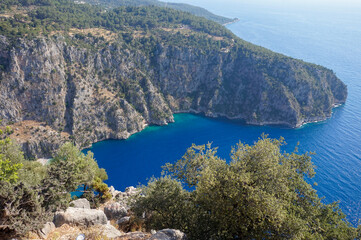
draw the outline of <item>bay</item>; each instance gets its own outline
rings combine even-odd
[[[239,122],[222,119],[212,119],[191,114],[175,114],[175,122],[163,127],[151,126],[125,140],[109,140],[93,144],[92,148],[99,165],[107,170],[109,177],[107,183],[120,190],[132,185],[145,184],[151,176],[160,176],[162,164],[178,160],[192,144],[204,144],[211,142],[213,147],[219,147],[219,155],[227,160],[232,146],[239,141],[252,145],[264,132],[273,138],[284,137],[288,143],[283,150],[292,151],[299,141],[299,152],[312,151],[317,153],[312,159],[316,167],[316,177],[312,180],[318,183],[317,190],[319,195],[325,197],[324,202],[340,201],[340,206],[352,223],[356,224],[361,215],[361,27],[361,7],[355,3],[322,5],[323,1],[319,2],[317,6],[308,1],[297,4],[286,4],[283,0],[276,3],[257,1],[252,2],[228,0],[224,1],[186,0],[184,2],[204,7],[217,14],[230,17],[238,17],[241,21],[227,26],[230,30],[243,39],[289,56],[322,65],[334,70],[339,78],[347,84],[349,94],[346,104],[335,109],[331,119],[320,123],[308,124],[298,129],[290,129],[279,127],[243,125]]]

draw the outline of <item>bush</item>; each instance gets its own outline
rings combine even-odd
[[[85,188],[89,192],[99,191],[101,193],[92,197],[96,199],[100,198],[98,202],[107,200],[110,194],[107,185],[103,182],[107,177],[105,170],[99,168],[93,157],[93,153],[84,154],[76,147],[72,144],[68,143],[62,146],[52,162],[47,166],[43,166],[39,163],[25,160],[23,154],[20,150],[19,146],[8,138],[0,140],[0,239],[9,239],[13,237],[24,236],[27,232],[36,230],[43,226],[45,222],[51,220],[55,211],[65,209],[68,205],[71,198],[70,193],[76,190],[79,185],[90,186]]]
[[[189,148],[183,158],[174,164],[165,165],[166,176],[151,181],[143,190],[133,205],[133,210],[140,219],[145,211],[147,228],[176,228],[186,232],[190,239],[355,239],[357,232],[345,219],[345,215],[341,211],[336,203],[328,204],[323,204],[313,188],[304,179],[305,175],[311,178],[314,174],[314,169],[309,152],[301,155],[296,152],[290,153],[281,153],[280,148],[284,143],[283,139],[275,140],[264,136],[252,146],[239,143],[231,151],[231,162],[228,163],[217,156],[217,149],[210,146],[193,146]],[[185,184],[188,190],[183,189],[181,183]]]
[[[24,235],[28,232],[40,228],[51,216],[45,213],[44,209],[42,207],[42,198],[38,196],[36,189],[31,188],[22,183],[14,184],[4,181],[0,181],[1,186],[0,191],[0,239],[9,239],[13,237]]]

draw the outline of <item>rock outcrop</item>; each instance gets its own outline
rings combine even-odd
[[[106,215],[108,219],[113,219],[117,220],[122,218],[126,216],[127,214],[127,209],[119,203],[117,202],[113,203],[111,203],[104,206],[104,212]]]
[[[60,239],[69,240],[74,239],[78,236],[82,235],[90,239],[97,238],[116,239],[139,240],[187,240],[186,235],[181,231],[173,229],[165,229],[158,231],[151,230],[151,233],[143,232],[122,232],[112,225],[110,220],[117,220],[118,228],[122,230],[121,225],[129,222],[131,216],[127,216],[127,211],[123,212],[126,208],[117,202],[112,202],[105,205],[104,210],[90,209],[89,202],[85,199],[80,199],[70,202],[70,204],[76,207],[70,207],[64,212],[60,212],[56,213],[53,222],[46,223],[42,229],[38,231],[38,235],[43,239],[53,239],[55,236]],[[136,188],[130,186],[125,193],[115,190],[118,194],[118,200],[125,200],[137,192]],[[112,201],[117,201],[113,197]],[[108,220],[105,214],[107,212]]]
[[[53,221],[56,227],[59,227],[64,224],[72,225],[90,227],[88,226],[99,225],[105,225],[109,222],[106,216],[103,211],[94,209],[90,209],[78,208],[69,207],[65,212],[58,212],[55,216]]]
[[[42,239],[46,239],[49,233],[53,231],[56,228],[54,223],[52,222],[48,222],[46,223],[45,223],[43,228],[39,230],[38,229],[38,234]]]
[[[125,234],[123,233],[122,233],[113,226],[109,224],[105,224],[107,225],[102,225],[98,227],[100,233],[99,234],[99,235],[104,236],[108,239],[114,239],[123,235]]]
[[[18,140],[27,156],[32,158],[50,157],[63,142],[71,140],[81,147],[86,147],[95,142],[107,139],[124,139],[152,124],[162,125],[173,121],[173,113],[182,112],[194,112],[213,117],[222,116],[233,119],[240,119],[249,124],[281,124],[296,128],[307,122],[318,121],[330,117],[333,106],[346,102],[347,88],[334,74],[331,70],[274,53],[246,43],[242,44],[233,42],[228,48],[217,51],[191,45],[179,45],[161,42],[153,49],[151,58],[144,50],[127,47],[122,40],[104,43],[101,47],[93,49],[76,46],[60,35],[49,37],[41,37],[31,40],[20,39],[15,43],[11,43],[4,37],[0,37],[0,63],[3,69],[0,73],[0,117],[4,124],[17,123],[19,127],[11,137]],[[89,45],[97,45],[91,37],[82,40]]]
[[[187,239],[186,235],[182,232],[178,230],[172,229],[164,229],[157,232],[150,237],[149,240],[185,240]]]
[[[88,200],[84,198],[80,198],[75,200],[74,200],[70,202],[70,206],[76,208],[90,209],[90,204]]]

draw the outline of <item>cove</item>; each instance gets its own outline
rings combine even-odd
[[[299,141],[299,152],[311,151],[317,153],[312,158],[316,167],[316,175],[313,180],[319,184],[315,187],[319,195],[325,197],[324,202],[340,201],[340,206],[351,222],[356,225],[361,215],[361,55],[361,10],[355,6],[345,6],[336,9],[297,7],[284,4],[272,6],[253,3],[246,4],[242,1],[225,4],[220,1],[189,0],[189,2],[206,8],[219,15],[240,18],[239,22],[226,26],[234,33],[243,39],[289,56],[325,66],[332,69],[340,79],[348,85],[348,98],[346,104],[335,109],[331,119],[318,123],[308,124],[298,129],[291,129],[273,126],[250,126],[237,122],[221,119],[213,119],[191,114],[175,114],[175,122],[165,126],[151,126],[125,140],[110,140],[96,143],[91,148],[99,165],[107,170],[109,177],[107,183],[122,191],[129,185],[145,184],[150,176],[160,176],[162,164],[178,160],[192,144],[205,144],[212,141],[214,147],[218,147],[219,156],[228,160],[230,150],[239,140],[251,145],[264,133],[275,139],[283,136],[288,144],[283,149],[289,152],[293,150]]]
[[[223,119],[215,119],[193,114],[182,113],[174,115],[175,122],[164,126],[151,126],[125,140],[108,140],[93,144],[91,150],[94,154],[100,166],[106,169],[109,175],[109,179],[108,183],[123,190],[126,186],[141,184],[146,184],[148,178],[154,176],[159,177],[162,170],[161,166],[168,162],[174,162],[182,157],[186,150],[193,143],[199,145],[206,144],[211,141],[213,147],[218,147],[218,152],[221,157],[228,160],[231,147],[240,141],[251,144],[260,137],[262,133],[270,134],[270,137],[277,138],[283,135],[288,135],[287,133],[290,129],[275,127],[262,127],[242,125],[240,122]],[[295,148],[295,144],[292,143],[284,147],[287,149]]]

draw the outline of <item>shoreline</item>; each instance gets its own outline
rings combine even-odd
[[[216,119],[225,119],[231,121],[239,121],[241,124],[251,126],[277,126],[290,129],[299,129],[303,127],[308,124],[317,123],[326,121],[332,117],[332,113],[327,117],[322,117],[312,120],[307,121],[303,121],[295,125],[285,122],[280,121],[278,122],[248,122],[241,118],[240,119],[240,115],[233,117],[228,116],[225,114],[214,113],[212,114],[207,114],[201,111],[199,111],[193,109],[185,110],[174,111],[173,114],[180,114],[182,113],[199,115],[204,117]],[[89,145],[80,149],[82,151],[86,149],[91,149],[93,144],[104,141],[109,140],[125,140],[133,135],[142,131],[146,128],[152,126],[165,126],[170,123],[174,123],[174,120],[160,125],[161,124],[153,124],[145,123],[142,130],[138,131],[128,134],[128,136],[124,138],[110,138],[104,139],[94,142]],[[336,108],[345,104],[334,104],[332,108]]]
[[[233,21],[222,24],[223,26],[227,26],[234,23],[238,22],[241,20],[239,18],[235,18]]]

